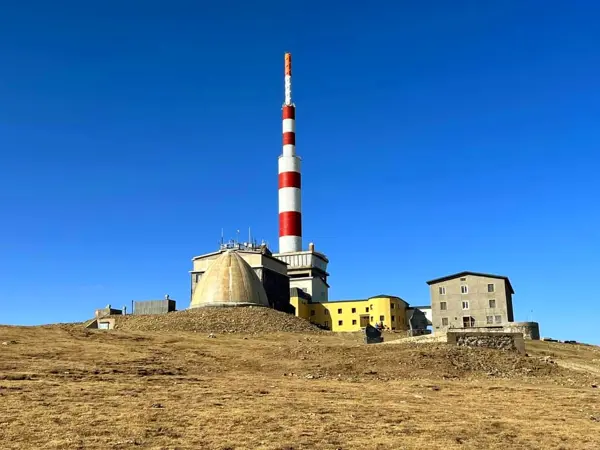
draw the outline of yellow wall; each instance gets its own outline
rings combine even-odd
[[[334,331],[361,331],[361,316],[368,316],[368,324],[374,325],[380,322],[382,317],[384,325],[390,329],[403,330],[408,329],[406,318],[406,303],[397,297],[387,296],[379,296],[363,300],[316,303],[309,303],[304,299],[296,297],[291,297],[291,302],[296,309],[296,315],[312,322],[326,327]]]

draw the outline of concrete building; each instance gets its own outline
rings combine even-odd
[[[423,322],[420,318],[428,314],[424,311],[420,311],[415,314],[415,308],[410,308],[407,302],[398,297],[384,294],[375,296],[367,299],[331,301],[316,301],[304,291],[298,288],[292,288],[290,301],[296,311],[296,315],[329,330],[339,332],[345,332],[359,331],[369,325],[373,326],[382,322],[385,328],[398,331],[419,330],[424,333],[431,323],[427,321]]]
[[[434,332],[451,328],[467,328],[497,326],[503,326],[514,321],[512,298],[514,291],[508,277],[490,274],[465,271],[428,281],[430,289],[432,317],[432,323]]]
[[[264,306],[270,306],[265,290],[258,276],[247,262],[243,259],[238,251],[230,249],[220,253],[218,257],[213,260],[195,287],[189,308],[198,308],[210,306],[247,306],[251,305]]]
[[[218,251],[194,257],[192,261],[194,266],[190,272],[191,281],[190,292],[190,302],[192,301],[196,287],[209,267],[220,255],[229,250],[234,250],[254,271],[261,283],[266,293],[270,306],[280,311],[292,312],[290,305],[290,285],[286,263],[273,256],[265,245],[246,244],[231,242],[222,245]]]
[[[307,251],[299,251],[274,254],[273,256],[286,264],[289,280],[290,288],[297,288],[308,294],[313,301],[318,302],[324,302],[328,301],[328,295],[329,285],[327,281],[328,276],[327,267],[329,261],[327,257],[322,253],[315,251],[314,244],[310,243]]]

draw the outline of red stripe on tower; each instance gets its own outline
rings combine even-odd
[[[301,175],[300,160],[295,151],[295,106],[292,102],[291,91],[291,79],[292,69],[290,53],[285,53],[285,99],[282,111],[282,136],[283,152],[279,159],[279,253],[297,252],[302,250],[301,201]]]

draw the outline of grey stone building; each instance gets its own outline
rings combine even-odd
[[[505,276],[465,271],[428,281],[430,291],[432,314],[432,326],[434,332],[454,328],[495,327],[505,326],[510,322],[514,322],[512,298],[514,291],[508,277]]]

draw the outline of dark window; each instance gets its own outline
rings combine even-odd
[[[340,307],[338,310],[338,314],[342,314],[342,310]]]
[[[448,324],[448,318],[442,318],[442,326],[447,326]]]
[[[329,315],[329,312],[326,308],[325,311],[325,315]]]
[[[352,320],[352,325],[356,325],[357,323],[357,321],[356,320]]]
[[[356,308],[352,308],[352,313],[356,313]]]
[[[447,303],[445,302],[440,302],[440,310],[447,310]]]
[[[369,310],[369,307],[366,307],[365,309],[365,313],[366,311],[368,314]]]
[[[446,288],[444,286],[440,286],[442,287],[439,287],[439,294],[441,295],[445,295],[446,293]]]
[[[494,317],[492,316],[486,316],[487,325],[488,324],[493,324],[493,321]]]
[[[461,285],[461,293],[464,294],[468,294],[468,286],[466,285]]]
[[[383,322],[384,320],[384,316],[382,314],[379,319],[381,319],[379,320]]]
[[[494,292],[494,284],[489,284],[487,285],[488,287],[488,292]]]
[[[491,308],[495,308],[496,306],[496,300],[494,299],[489,299],[489,307]]]
[[[392,322],[395,321],[395,316],[391,316],[391,320]]]
[[[393,302],[390,306],[391,309],[394,309],[394,305]]]
[[[342,326],[343,325],[343,321],[341,320],[339,320],[338,323],[339,326]]]
[[[495,323],[498,324],[502,323],[502,317],[500,315],[496,315],[495,318]]]
[[[475,325],[475,319],[472,317],[468,316],[464,316],[463,319],[463,327],[474,327]]]
[[[310,315],[313,316],[315,315],[315,311],[313,310],[311,310]]]

